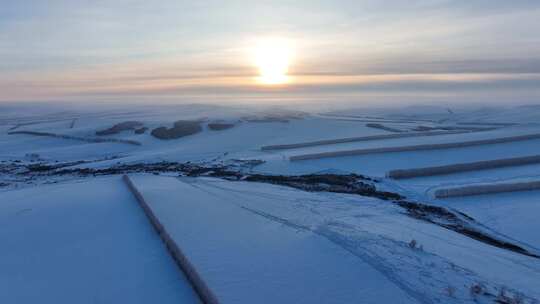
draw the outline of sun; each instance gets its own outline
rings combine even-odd
[[[289,71],[289,66],[292,60],[293,50],[291,43],[284,39],[265,39],[257,44],[254,54],[255,60],[255,64],[259,71],[259,76],[257,80],[260,84],[272,85],[288,83],[289,79],[288,73]]]

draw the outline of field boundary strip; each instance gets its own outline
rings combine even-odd
[[[463,163],[459,163],[441,166],[435,166],[418,168],[402,169],[391,170],[387,173],[387,177],[395,179],[402,179],[440,175],[444,175],[463,172],[494,169],[506,167],[521,166],[540,163],[540,155],[534,155],[525,157],[509,158],[492,160]]]
[[[492,194],[509,192],[528,191],[540,190],[540,181],[531,181],[527,182],[503,183],[498,183],[466,186],[450,188],[440,189],[436,190],[434,194],[435,198],[445,198],[458,197],[479,195],[486,194]]]
[[[260,149],[264,151],[269,150],[282,150],[299,148],[317,146],[345,143],[365,141],[369,141],[389,139],[403,138],[416,137],[431,136],[448,135],[458,134],[471,133],[470,131],[458,131],[446,131],[424,132],[394,134],[373,135],[369,136],[343,138],[314,141],[288,144],[272,145],[264,146]]]
[[[59,134],[46,132],[28,131],[13,131],[8,133],[8,135],[15,135],[19,134],[28,135],[57,138],[64,139],[82,141],[92,143],[108,143],[106,142],[115,143],[120,143],[141,146],[139,145],[143,145],[138,141],[125,139],[107,138],[101,138],[81,137],[69,135]]]
[[[289,161],[297,161],[315,159],[339,157],[373,154],[416,151],[427,150],[438,150],[456,148],[461,148],[475,146],[497,144],[530,140],[540,139],[540,133],[532,134],[497,138],[459,142],[432,144],[428,144],[405,146],[384,147],[376,148],[360,149],[326,152],[307,154],[296,155],[289,157]]]
[[[143,210],[145,214],[163,242],[166,246],[167,250],[172,257],[179,269],[183,272],[202,302],[205,304],[220,304],[216,297],[183,252],[164,227],[154,213],[145,199],[130,179],[128,175],[123,175],[122,179],[136,199],[139,205]]]

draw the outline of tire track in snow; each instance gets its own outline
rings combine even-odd
[[[405,282],[401,280],[398,276],[394,275],[395,271],[390,267],[377,260],[372,258],[365,254],[361,254],[358,252],[350,249],[330,233],[323,228],[312,229],[309,227],[297,224],[286,219],[281,218],[267,213],[242,206],[242,209],[246,210],[254,214],[295,229],[307,231],[322,237],[365,262],[376,270],[397,287],[402,290],[412,298],[418,301],[419,303],[430,304],[434,302],[425,295],[408,286]]]
[[[310,227],[295,223],[289,220],[275,216],[265,212],[257,210],[236,203],[234,204],[243,209],[256,215],[261,216],[269,220],[279,223],[297,230],[304,230],[315,234],[327,240],[336,245],[360,259],[364,262],[372,267],[397,287],[402,290],[408,295],[420,303],[429,304],[434,303],[430,298],[423,294],[408,286],[405,281],[401,280],[392,269],[381,262],[369,257],[369,256],[351,250],[335,238],[332,238],[330,233],[324,233],[324,229],[319,228],[313,229]],[[190,183],[190,185],[205,192],[214,196],[223,198],[226,195],[214,193],[208,188],[214,188],[222,191],[225,190],[229,191],[231,190],[216,186],[208,182],[203,182],[203,185],[194,185],[194,183]],[[237,196],[245,196],[245,194],[241,191],[236,191]]]

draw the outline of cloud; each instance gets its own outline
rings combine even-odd
[[[519,75],[540,73],[540,38],[533,29],[540,28],[540,2],[535,0],[497,1],[427,0],[405,1],[346,0],[336,1],[250,1],[244,0],[191,2],[167,0],[155,3],[139,0],[106,1],[30,0],[26,1],[8,1],[0,11],[0,100],[91,97],[102,98],[107,95],[130,98],[136,94],[163,96],[187,94],[206,96],[225,94],[362,94],[378,92],[405,92],[409,93],[465,91],[472,92],[514,92],[535,91],[536,77],[523,78]],[[293,74],[322,79],[329,82],[308,83],[301,81],[283,91],[262,89],[252,85],[255,70],[250,65],[246,52],[252,40],[265,35],[282,35],[295,40],[298,45],[298,59],[291,68]],[[342,79],[375,75],[407,75],[411,74],[433,74],[432,79],[370,82],[343,82]],[[452,80],[434,81],[441,74],[485,74],[486,82],[477,82]],[[494,80],[488,75],[505,74],[505,79]]]

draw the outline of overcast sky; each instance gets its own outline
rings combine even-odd
[[[328,1],[301,0],[291,1],[176,1],[168,0],[154,1],[26,0],[22,1],[2,1],[0,8],[0,101],[73,100],[194,99],[228,100],[237,98],[282,97],[363,100],[391,97],[395,99],[446,100],[466,98],[477,101],[521,102],[526,103],[540,101],[540,0],[501,1],[493,0],[462,1],[440,0],[377,1],[372,0]],[[257,86],[250,79],[257,76],[257,70],[249,56],[249,51],[258,40],[266,37],[284,38],[294,43],[295,55],[290,67],[290,73],[294,81],[288,85],[276,87]]]

